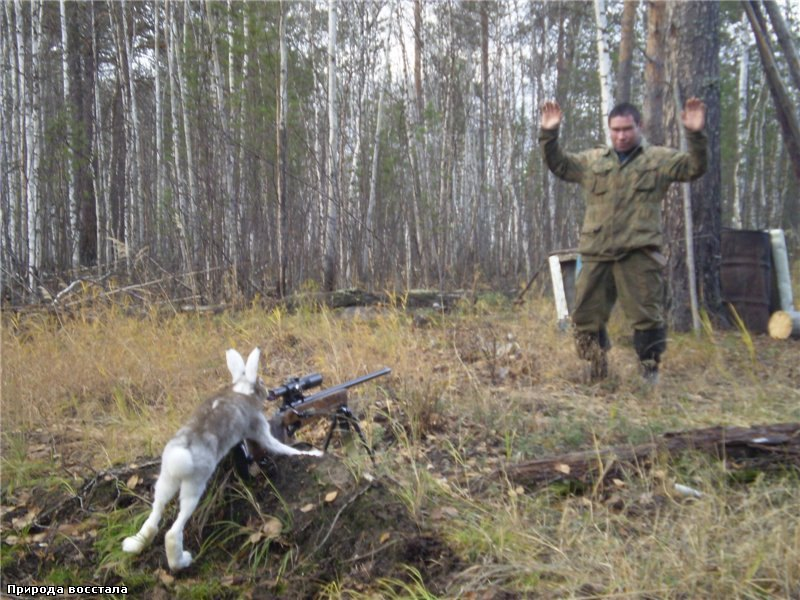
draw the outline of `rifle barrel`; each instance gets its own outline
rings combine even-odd
[[[302,404],[305,404],[324,397],[336,392],[347,389],[354,386],[391,373],[391,368],[385,366],[383,369],[367,374],[357,378],[320,391],[305,398]]]

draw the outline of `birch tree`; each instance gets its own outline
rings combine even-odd
[[[181,84],[177,68],[178,59],[175,55],[179,50],[178,32],[176,22],[175,9],[169,0],[165,0],[165,13],[167,20],[166,30],[168,34],[167,46],[168,80],[168,88],[170,100],[171,143],[172,151],[172,182],[174,202],[172,209],[182,260],[183,269],[190,281],[190,285],[194,288],[192,272],[192,246],[188,231],[190,220],[191,200],[187,196],[187,186],[181,161],[182,147],[180,140],[180,132],[179,103],[181,99],[180,88]],[[184,118],[183,123],[188,119]]]
[[[109,200],[106,192],[109,188],[110,169],[106,167],[106,149],[101,128],[97,125],[93,129],[91,139],[93,203],[81,203],[81,253],[88,264],[96,257],[99,266],[108,262],[108,240],[111,229]],[[93,79],[92,92],[92,117],[96,125],[103,122],[103,112],[99,76],[95,75]],[[91,2],[89,7],[91,16],[91,50],[93,63],[96,69],[99,65],[98,28],[95,3]]]
[[[339,169],[338,156],[338,147],[339,143],[337,109],[337,78],[336,65],[337,47],[336,43],[337,27],[337,0],[329,0],[328,13],[328,120],[329,134],[328,138],[327,205],[325,254],[323,272],[323,285],[325,290],[333,290],[336,285],[338,276],[338,254],[339,240],[338,217],[339,199],[337,182]]]
[[[734,192],[732,202],[733,213],[732,224],[734,228],[742,228],[743,221],[742,214],[742,192],[746,184],[744,176],[744,163],[749,140],[748,113],[749,95],[748,91],[749,77],[749,57],[750,47],[747,41],[747,14],[743,11],[739,26],[741,45],[739,55],[737,97],[738,101],[737,118],[736,158],[734,168]]]
[[[28,283],[31,290],[36,290],[38,286],[37,274],[40,270],[43,247],[42,216],[39,194],[39,166],[42,134],[40,87],[40,78],[43,0],[34,0],[30,5],[30,70],[25,64],[24,60],[20,61],[22,80],[26,83],[25,118],[24,124],[25,136],[25,194],[27,218],[27,261]],[[21,34],[22,9],[19,0],[15,0],[17,20],[17,30],[20,54],[24,54],[24,45]]]
[[[69,51],[66,6],[65,0],[60,0],[59,4],[60,12],[62,81],[63,103],[65,114],[65,135],[68,141],[67,147],[71,147],[73,124],[73,118],[71,109],[72,103],[70,88],[69,63],[68,56]],[[79,246],[80,237],[79,224],[79,213],[75,193],[75,162],[71,152],[68,161],[69,165],[67,171],[67,187],[71,248],[70,254],[73,268],[78,268],[80,259]]]
[[[0,126],[2,130],[2,190],[0,190],[0,210],[2,210],[3,239],[2,264],[3,272],[0,276],[0,288],[5,288],[8,277],[19,274],[19,258],[21,247],[19,226],[21,222],[23,187],[22,167],[24,163],[23,140],[21,121],[23,114],[18,45],[15,5],[10,2],[5,2],[2,40],[3,65],[8,65],[3,70],[3,79],[0,94],[3,102],[0,106],[3,116]],[[17,262],[17,269],[12,265]]]
[[[155,201],[157,232],[159,238],[166,237],[166,233],[162,227],[162,223],[169,220],[169,214],[164,205],[164,189],[165,181],[163,144],[164,140],[163,123],[163,113],[161,83],[161,17],[160,0],[153,0],[153,64],[154,86],[155,126],[155,157],[156,169],[155,192]]]
[[[75,266],[95,264],[98,276],[113,273],[132,280],[149,278],[151,268],[174,272],[175,291],[211,302],[239,292],[288,295],[300,281],[317,280],[327,288],[359,281],[371,287],[514,285],[519,277],[530,277],[547,252],[576,244],[583,205],[570,189],[546,175],[535,140],[536,108],[545,96],[559,97],[566,116],[562,132],[565,148],[591,147],[599,138],[598,105],[602,97],[599,56],[610,54],[609,39],[619,31],[618,96],[642,103],[648,141],[678,146],[677,108],[690,93],[709,99],[722,85],[727,122],[711,147],[724,150],[719,167],[737,225],[797,227],[794,163],[777,120],[768,73],[743,53],[752,43],[724,36],[722,79],[716,79],[705,52],[688,33],[712,27],[703,12],[710,3],[658,2],[635,2],[527,3],[521,1],[351,4],[203,2],[10,2],[0,7],[2,57],[0,159],[3,285],[12,285],[16,299],[69,274]],[[704,269],[713,251],[703,240],[714,237],[713,214],[719,193],[701,188],[692,212],[667,216],[693,221],[694,249]],[[777,16],[758,25],[773,51],[766,68],[783,78],[788,110],[795,90]],[[126,273],[123,258],[134,256],[120,242],[151,257]],[[742,5],[723,5],[722,17],[734,25]],[[789,21],[783,4],[746,3],[762,12],[775,8]],[[607,112],[613,86],[610,63],[604,77]],[[696,279],[702,298],[714,289],[701,272]],[[69,243],[80,232],[78,260]],[[49,142],[65,133],[70,145]],[[645,87],[640,89],[639,65],[645,69]]]
[[[610,132],[608,128],[607,117],[611,109],[611,100],[612,96],[611,89],[611,61],[607,39],[607,22],[606,15],[605,0],[594,0],[594,5],[596,24],[597,52],[598,52],[598,74],[600,83],[602,124],[607,146],[611,144]]]
[[[385,99],[386,92],[390,84],[391,74],[391,62],[390,55],[395,9],[391,2],[388,13],[388,21],[386,37],[384,43],[384,55],[385,75],[380,85],[376,113],[376,119],[369,184],[369,191],[364,229],[365,229],[365,240],[361,256],[361,275],[367,279],[371,290],[374,283],[375,273],[375,263],[374,240],[377,235],[375,228],[375,211],[377,200],[378,173],[380,154],[380,145],[382,130]]]
[[[277,180],[279,216],[278,221],[278,291],[279,297],[283,297],[287,292],[288,244],[288,216],[287,179],[288,171],[287,127],[288,93],[288,60],[286,42],[286,3],[281,0],[280,5],[279,30],[280,62],[278,103],[277,108],[277,153],[278,157]]]

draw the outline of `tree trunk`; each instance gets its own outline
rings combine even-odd
[[[0,278],[4,287],[6,280],[6,273],[18,273],[22,247],[22,233],[21,229],[23,188],[24,142],[22,131],[23,105],[23,84],[21,80],[17,39],[17,22],[20,17],[14,4],[10,2],[4,2],[5,26],[1,42],[5,56],[3,64],[7,64],[10,68],[4,70],[4,77],[1,94],[3,99],[0,109],[3,113],[1,126],[4,133],[4,164],[9,166],[3,169],[3,188],[0,192],[0,198],[7,198],[7,202],[3,202],[3,226],[4,235],[3,239],[2,266],[7,269]],[[12,260],[18,265],[11,267]]]
[[[781,14],[780,8],[774,0],[763,0],[763,4],[768,15],[771,23],[788,66],[789,73],[795,87],[795,92],[800,92],[800,60],[793,39],[792,33],[787,26]]]
[[[336,287],[338,276],[338,252],[339,240],[338,217],[339,202],[337,181],[339,168],[338,153],[339,138],[338,133],[337,100],[336,46],[337,28],[337,0],[329,0],[328,13],[328,122],[329,134],[328,139],[327,202],[328,206],[326,224],[326,242],[323,272],[323,289],[331,291]]]
[[[756,43],[765,72],[769,89],[772,96],[786,147],[789,154],[796,179],[800,182],[800,126],[795,115],[795,106],[783,82],[770,45],[763,19],[757,3],[746,0],[742,0],[749,19],[756,39]]]
[[[109,198],[107,193],[110,170],[106,161],[107,157],[105,144],[100,125],[103,121],[102,101],[99,78],[96,74],[93,78],[92,93],[92,108],[90,120],[94,123],[92,139],[92,190],[94,197],[94,202],[84,202],[81,211],[81,251],[83,260],[90,264],[92,252],[99,268],[109,260],[108,235],[111,230]],[[95,69],[99,67],[98,27],[94,1],[90,4],[92,37],[92,45],[91,52]]]
[[[278,158],[277,179],[279,217],[278,219],[278,295],[282,298],[287,294],[288,244],[288,210],[287,185],[288,163],[287,132],[288,88],[288,62],[286,40],[286,13],[287,7],[284,0],[280,0],[279,37],[280,57],[279,90],[277,112],[277,154]]]
[[[624,0],[619,51],[616,100],[616,103],[631,102],[631,90],[633,63],[633,52],[636,40],[635,28],[636,14],[638,2],[633,0]]]
[[[176,58],[177,76],[180,84],[178,90],[180,101],[186,160],[186,170],[188,185],[188,197],[185,205],[187,212],[186,219],[191,229],[199,232],[197,215],[199,198],[196,183],[192,129],[192,124],[189,117],[188,100],[188,82],[184,74],[184,64],[186,60],[186,53],[189,22],[189,3],[185,2],[182,6],[183,10],[183,38],[179,54]],[[201,236],[196,234],[192,237],[194,242],[192,249],[193,256],[196,256]]]
[[[732,227],[739,229],[743,227],[742,194],[746,185],[744,174],[744,163],[746,159],[746,151],[749,145],[748,111],[749,59],[750,45],[746,42],[747,16],[743,11],[739,27],[740,33],[741,47],[739,59],[737,95],[738,100],[736,162],[734,168],[734,191],[732,203]]]
[[[423,45],[422,24],[422,0],[414,0],[414,76],[415,104],[417,116],[420,120],[424,113],[424,99],[422,83],[422,49]]]
[[[69,50],[66,5],[65,0],[60,0],[59,6],[60,10],[62,81],[63,103],[65,114],[65,136],[68,141],[67,145],[69,149],[73,144],[73,130],[72,97],[70,88]],[[80,261],[79,243],[80,237],[79,218],[78,207],[75,194],[75,157],[69,151],[67,174],[67,190],[70,234],[69,238],[70,250],[69,254],[72,268],[78,268]]]
[[[480,2],[480,42],[481,52],[480,75],[481,80],[480,95],[478,142],[478,176],[475,213],[477,222],[475,227],[472,247],[475,252],[478,265],[482,265],[488,258],[489,250],[486,246],[490,239],[489,233],[486,144],[488,112],[489,60],[489,24],[487,2]],[[450,91],[454,83],[455,74],[451,68],[451,75],[445,99],[445,117],[447,114],[451,95]],[[443,180],[445,175],[440,169],[439,177]],[[444,127],[446,136],[447,122],[445,118]],[[442,147],[443,156],[445,152],[445,146],[443,142]]]
[[[371,292],[375,283],[375,265],[374,246],[377,235],[374,216],[377,199],[377,185],[380,150],[380,142],[382,130],[385,94],[391,83],[391,62],[390,58],[391,42],[393,32],[394,8],[392,5],[389,15],[389,20],[384,47],[385,75],[380,87],[377,110],[369,186],[369,193],[364,227],[365,237],[361,258],[361,273],[368,283],[368,288]]]
[[[195,290],[192,262],[193,258],[190,234],[191,212],[191,199],[187,197],[187,186],[181,159],[180,126],[181,121],[178,114],[181,97],[180,89],[181,85],[177,64],[181,58],[175,57],[180,51],[178,31],[176,23],[176,10],[169,0],[165,0],[165,10],[167,21],[166,30],[168,34],[167,53],[169,87],[172,157],[173,204],[170,209],[174,220],[182,261],[182,266],[186,275],[188,285]]]
[[[650,142],[657,145],[665,144],[664,121],[664,108],[666,83],[665,78],[665,54],[667,22],[666,17],[666,2],[662,0],[652,0],[648,2],[647,25],[648,31],[646,49],[645,82],[646,88],[645,101],[643,107],[643,125],[647,132],[647,137]]]
[[[594,5],[596,24],[596,37],[598,56],[598,72],[601,94],[601,107],[602,121],[601,125],[607,145],[611,144],[610,132],[608,126],[608,115],[611,109],[611,60],[608,48],[607,35],[607,21],[605,11],[605,0],[594,0]]]
[[[167,232],[163,227],[162,223],[168,222],[168,214],[163,206],[164,198],[164,175],[163,152],[163,113],[161,89],[161,24],[159,4],[161,0],[153,0],[153,31],[154,43],[153,48],[154,70],[154,91],[155,121],[155,157],[156,169],[155,192],[156,236],[159,241],[167,237]]]
[[[696,284],[706,310],[713,317],[721,312],[720,281],[721,188],[720,167],[720,126],[719,49],[719,3],[682,1],[671,3],[670,44],[670,66],[674,71],[669,78],[678,88],[673,88],[674,101],[670,107],[674,117],[672,145],[678,145],[680,137],[674,134],[682,130],[679,114],[684,101],[693,95],[702,98],[707,106],[705,130],[709,140],[710,157],[707,174],[691,184],[690,197],[703,199],[694,206],[690,215],[685,214],[686,206],[679,196],[679,186],[674,186],[669,195],[665,209],[665,237],[667,241],[668,269],[668,315],[671,326],[680,331],[688,330],[693,323],[691,295],[692,283],[688,274],[692,269],[686,259],[693,253],[699,268]],[[685,240],[686,227],[691,227],[694,240],[693,247],[688,249]],[[701,29],[704,35],[695,35]]]
[[[40,95],[42,27],[43,1],[39,0],[31,3],[30,8],[31,17],[30,28],[31,33],[30,70],[23,66],[22,78],[27,84],[26,104],[25,108],[26,156],[25,179],[26,177],[28,267],[28,284],[31,290],[37,290],[43,250],[42,211],[39,194],[39,167],[41,147],[40,142],[43,137],[42,122],[42,111]],[[18,24],[22,19],[22,7],[17,3],[17,11]],[[24,48],[20,55],[24,56]]]

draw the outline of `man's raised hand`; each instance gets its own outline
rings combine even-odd
[[[681,114],[682,123],[685,128],[690,131],[701,131],[704,127],[705,123],[706,107],[703,101],[695,97],[691,97],[686,102],[683,110]]]
[[[555,101],[547,101],[542,106],[540,110],[541,119],[540,123],[541,129],[555,129],[559,127],[562,119],[562,112],[559,104]]]

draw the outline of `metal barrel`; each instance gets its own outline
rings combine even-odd
[[[772,279],[771,270],[771,240],[768,232],[761,231],[724,229],[721,233],[721,294],[723,302],[731,304],[749,332],[766,333],[770,315],[770,306]]]

